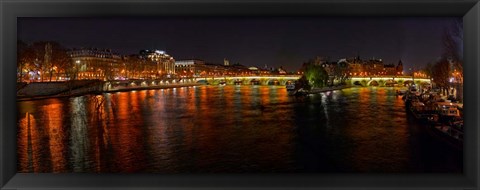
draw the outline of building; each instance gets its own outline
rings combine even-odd
[[[384,65],[384,70],[386,75],[403,75],[403,65],[401,61],[401,59],[397,65],[393,64]]]
[[[286,70],[281,66],[282,67],[277,68],[277,70],[278,74],[283,75],[287,74]]]
[[[342,62],[346,62],[348,66],[348,71],[350,76],[372,76],[399,75],[403,75],[403,65],[400,59],[399,63],[398,63],[396,67],[394,64],[384,64],[383,60],[381,59],[377,59],[373,58],[368,60],[363,60],[358,56],[354,58],[344,59],[339,60],[338,63]]]
[[[204,69],[204,72],[200,75],[203,76],[210,76],[214,77],[225,76],[232,76],[232,73],[230,69],[229,70],[230,66],[220,65],[222,64],[210,63],[206,63],[203,69]]]
[[[66,52],[71,58],[73,62],[74,68],[70,77],[69,78],[73,79],[72,77],[79,79],[93,79],[108,80],[112,80],[118,77],[119,70],[122,66],[122,59],[120,55],[114,53],[109,49],[85,48],[75,49]]]
[[[140,53],[140,57],[144,59],[147,59],[156,63],[156,73],[157,71],[159,77],[171,77],[176,74],[175,69],[175,61],[173,57],[169,55],[164,51],[160,50],[141,50]]]
[[[401,60],[399,60],[399,61],[396,68],[397,75],[403,75],[403,64]]]
[[[122,80],[123,79],[152,79],[159,78],[161,77],[159,67],[157,61],[155,61],[137,54],[132,54],[134,55],[124,56],[122,58],[123,62],[123,66],[120,71],[120,76],[118,79]]]
[[[177,74],[182,77],[211,77],[234,76],[250,76],[258,74],[266,74],[265,70],[252,67],[249,68],[245,66],[240,64],[226,65],[225,59],[223,64],[213,63],[209,63],[202,60],[194,59],[187,60],[179,60],[175,62],[175,66],[177,71]]]
[[[226,71],[227,69],[229,75],[236,76],[249,76],[254,75],[255,71],[250,70],[248,67],[238,63],[236,63],[226,68]]]
[[[267,69],[261,68],[260,68],[252,66],[247,68],[250,70],[250,73],[257,76],[262,75],[268,75],[272,73]]]
[[[228,60],[224,58],[224,66],[229,66],[230,64],[229,65],[229,60]]]
[[[192,59],[188,60],[179,60],[175,61],[175,69],[178,76],[183,77],[198,77],[202,75],[203,74],[204,76],[207,69],[206,68],[205,63],[203,60],[195,59]]]
[[[397,67],[393,64],[386,64],[383,69],[386,75],[396,75],[397,73]]]

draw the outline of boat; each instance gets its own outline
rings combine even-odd
[[[436,102],[435,104],[434,102],[435,108],[440,116],[445,117],[460,117],[460,110],[458,109],[459,105],[457,103],[447,102]]]
[[[457,121],[454,125],[454,123],[447,124],[443,123],[436,123],[430,126],[430,133],[438,137],[444,141],[460,149],[462,149],[463,145],[463,138],[464,134],[463,127],[463,120],[461,121]]]
[[[410,93],[406,93],[402,98],[405,102],[406,108],[409,108],[410,107],[412,102],[415,101],[419,101],[419,98],[414,94]]]
[[[459,122],[460,121],[464,122],[460,114],[460,111],[455,103],[447,102],[438,102],[436,103],[435,104],[435,114],[432,115],[427,118],[429,122],[435,125],[438,125],[438,123],[444,123],[442,124],[452,125]]]
[[[296,96],[294,97],[304,97],[308,95],[308,92],[304,90],[302,88],[300,89],[296,91],[295,91],[294,95]]]
[[[431,113],[427,110],[427,106],[422,102],[417,99],[411,101],[411,105],[409,107],[410,111],[415,118],[425,120],[423,119],[427,119],[430,115],[431,117]]]
[[[463,104],[453,103],[447,100],[437,99],[437,96],[432,96],[425,94],[418,94],[414,88],[411,88],[405,93],[404,98],[408,111],[418,120],[426,123],[425,127],[427,132],[441,140],[460,149],[463,145],[463,119],[459,108],[463,107]]]
[[[408,88],[408,89],[405,93],[405,94],[402,98],[405,102],[407,107],[409,107],[412,100],[418,99],[419,93],[416,88],[415,85],[413,85]]]
[[[307,91],[302,88],[292,91],[288,91],[288,95],[298,97],[304,97],[308,95],[308,91]]]
[[[435,105],[436,114],[431,115],[428,119],[429,123],[430,123],[430,127],[435,134],[446,140],[457,147],[461,147],[463,144],[463,137],[464,133],[463,128],[463,119],[460,114],[460,109],[459,111],[457,103],[448,102],[436,102]]]
[[[295,91],[295,84],[291,83],[293,84],[287,84],[286,87],[287,91]]]

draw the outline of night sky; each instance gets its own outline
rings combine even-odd
[[[277,67],[282,66],[289,71],[294,71],[300,68],[301,64],[316,56],[328,56],[332,60],[355,56],[359,55],[362,59],[375,58],[383,59],[386,64],[395,63],[401,58],[405,68],[414,67],[418,70],[429,62],[433,62],[440,57],[442,50],[442,37],[444,30],[453,27],[453,23],[456,18],[425,17],[419,18],[384,18],[312,17],[195,17],[176,17],[138,18],[18,18],[18,39],[28,42],[45,40],[56,41],[69,48],[91,47],[100,48],[108,48],[117,53],[126,55],[138,53],[142,49],[157,49],[164,50],[178,60],[195,58],[200,59],[213,63],[223,63],[223,59],[227,58],[231,64],[238,63],[248,66],[269,67]]]

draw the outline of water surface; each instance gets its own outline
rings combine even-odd
[[[394,94],[397,88],[352,88],[322,93],[299,99],[288,96],[285,88],[276,86],[205,86],[109,93],[99,96],[92,95],[60,99],[50,99],[18,102],[18,172],[62,172],[129,173],[213,173],[319,172],[462,172],[462,152],[427,133],[424,126],[407,114],[402,99]]]

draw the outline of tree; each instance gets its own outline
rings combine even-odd
[[[426,75],[432,77],[433,70],[434,64],[433,64],[429,62],[423,69],[421,69]]]
[[[444,46],[443,50],[442,57],[452,62],[451,68],[451,72],[456,71],[459,78],[463,79],[463,23],[461,19],[457,19],[452,23],[452,27],[449,29],[445,29],[442,38],[443,46]]]
[[[42,82],[46,75],[48,77],[50,82],[54,73],[58,74],[68,69],[67,65],[71,62],[71,60],[67,53],[67,50],[57,42],[51,41],[41,41],[39,42],[33,42],[32,46],[34,57],[34,64],[35,70],[40,74]]]
[[[311,88],[310,84],[309,86],[309,81],[307,80],[305,75],[302,75],[300,79],[295,82],[295,89],[297,90],[301,88],[303,88],[305,90],[310,90]]]
[[[62,74],[66,75],[66,71],[71,67],[73,63],[71,58],[68,54],[66,48],[59,44],[55,42],[50,44],[52,44],[52,57],[51,59],[52,63],[52,67],[50,69],[50,82],[51,80],[54,72],[56,72],[57,76],[57,77],[62,75],[60,74]]]
[[[443,47],[443,51],[440,60],[433,66],[432,70],[432,74],[433,82],[439,87],[443,90],[447,90],[447,96],[449,92],[448,88],[449,89],[452,85],[450,80],[453,76],[459,86],[463,81],[463,25],[462,20],[458,19],[453,22],[451,29],[445,29],[442,37]],[[457,93],[461,93],[461,88],[457,85]],[[457,94],[457,98],[462,99],[461,94]]]
[[[75,65],[75,64],[72,59],[70,62],[65,64],[65,70],[64,68],[65,77],[69,78],[70,81],[73,81],[77,79],[78,75],[80,69],[79,66]]]
[[[43,81],[44,72],[46,69],[46,65],[44,64],[45,48],[46,42],[35,42],[32,44],[32,48],[34,52],[34,60],[33,69],[34,69],[36,74],[40,75],[40,80]]]
[[[452,24],[451,28],[449,29],[444,29],[444,33],[442,37],[443,46],[443,53],[442,57],[445,57],[454,60],[462,61],[463,59],[463,23],[461,19],[456,19]]]
[[[314,64],[314,62],[309,62],[311,63],[307,63],[306,66],[304,74],[306,78],[309,82],[311,86],[316,87],[324,87],[326,84],[328,80],[328,74],[322,66]]]
[[[450,86],[450,82],[449,80],[451,75],[450,74],[450,65],[449,61],[445,58],[443,58],[439,61],[433,66],[432,73],[433,82],[441,89],[448,89]]]
[[[34,64],[35,59],[35,55],[32,47],[28,44],[18,39],[17,44],[17,81],[21,81],[23,80],[25,76],[23,74],[24,72],[28,74],[31,71]]]

